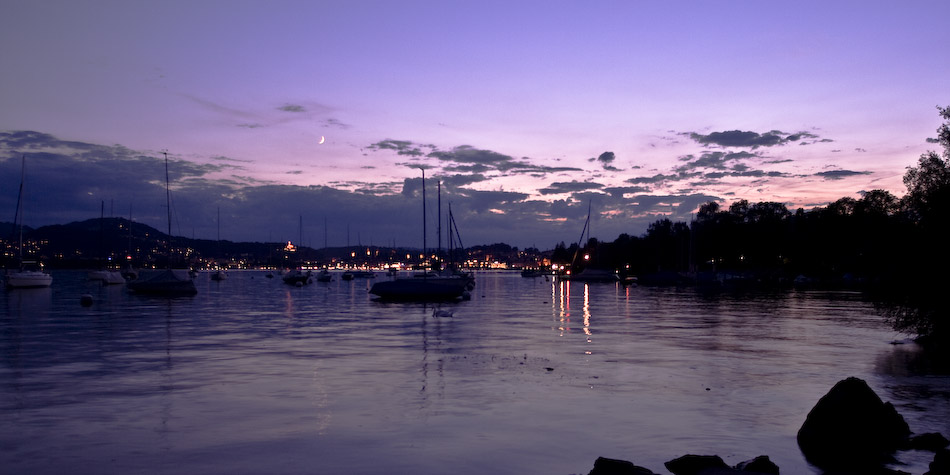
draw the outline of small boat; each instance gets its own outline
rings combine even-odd
[[[222,281],[227,279],[228,275],[226,271],[224,270],[219,269],[211,273],[211,277],[210,275],[211,280],[216,281]]]
[[[129,264],[126,269],[121,272],[121,274],[124,279],[131,280],[138,278],[138,272]]]
[[[541,277],[545,273],[540,269],[524,269],[520,272],[522,277],[530,278]]]
[[[342,274],[341,279],[345,281],[353,280],[355,276],[353,272],[348,270],[349,271],[346,271]]]
[[[88,280],[93,281],[99,281],[104,285],[113,285],[126,283],[126,279],[123,277],[122,273],[116,270],[99,270],[88,272]]]
[[[294,269],[296,270],[289,271],[283,275],[282,280],[289,285],[299,286],[308,284],[313,282],[312,272],[308,270],[306,271],[299,269]]]
[[[345,272],[343,276],[344,280],[350,280],[354,278],[374,278],[376,277],[375,273],[371,271],[361,270],[351,270]],[[349,274],[351,278],[347,278],[347,274]]]
[[[323,269],[317,276],[317,281],[320,282],[331,282],[332,280],[332,275],[327,269]]]
[[[571,266],[572,270],[564,275],[559,275],[559,279],[587,283],[604,283],[619,282],[620,278],[617,272],[605,269],[598,269],[585,265],[579,267],[578,262],[579,253],[583,248],[585,233],[589,244],[590,242],[591,203],[589,200],[587,217],[577,247]],[[590,256],[586,253],[583,258],[585,262],[589,261]]]
[[[21,173],[21,179],[19,188],[16,213],[14,221],[14,229],[19,229],[18,255],[19,269],[7,271],[5,280],[7,288],[25,288],[50,287],[52,282],[52,277],[42,269],[42,265],[38,262],[34,261],[24,261],[23,256],[23,193],[25,178],[25,154],[22,158]]]
[[[104,201],[102,201],[101,206],[99,242],[100,254],[100,258],[102,261],[100,270],[95,270],[88,273],[88,280],[93,281],[99,281],[103,285],[110,285],[123,284],[127,281],[118,270],[110,269],[106,266],[106,260],[101,257],[103,250],[104,219]]]
[[[385,300],[426,301],[456,300],[464,297],[469,291],[469,287],[472,280],[464,277],[412,277],[374,283],[369,292]]]
[[[169,268],[164,270],[142,271],[137,278],[126,283],[128,290],[137,294],[172,297],[179,296],[192,296],[198,294],[193,279],[196,271],[187,269],[175,269]],[[169,210],[167,223],[168,227],[167,237],[171,238],[171,207],[169,190],[168,163],[167,153],[163,152],[165,157],[166,185],[166,205]],[[171,255],[170,246],[168,254],[170,261]]]
[[[143,271],[139,278],[128,282],[127,286],[129,290],[137,294],[169,296],[188,296],[198,294],[193,281],[188,271],[180,269],[165,269],[167,270],[147,271]]]
[[[11,270],[7,272],[5,280],[7,288],[35,288],[50,287],[52,282],[52,277],[47,273],[41,270],[28,267],[24,267],[18,270]]]
[[[603,269],[597,269],[587,268],[578,273],[566,276],[566,280],[579,282],[592,283],[601,283],[618,282],[620,279],[617,273]]]
[[[369,292],[385,300],[422,301],[435,301],[454,300],[467,297],[474,286],[474,277],[466,274],[455,274],[444,276],[428,272],[423,267],[423,272],[417,276],[406,278],[398,278],[373,284]],[[425,252],[426,245],[425,202],[425,174],[423,168],[422,173],[423,222],[423,252]]]

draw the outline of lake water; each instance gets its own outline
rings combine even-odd
[[[860,294],[844,292],[700,293],[695,290],[558,283],[511,273],[480,273],[471,300],[440,306],[455,316],[434,317],[434,305],[375,302],[367,292],[369,280],[340,281],[295,288],[252,271],[234,272],[222,283],[199,275],[197,297],[158,299],[128,294],[122,286],[102,287],[86,281],[84,272],[56,272],[52,289],[0,291],[0,473],[334,474],[587,474],[598,456],[625,459],[664,474],[663,462],[687,454],[719,454],[731,465],[766,453],[786,473],[815,473],[801,455],[794,438],[808,411],[837,381],[852,375],[864,379],[884,400],[893,402],[915,432],[950,432],[950,376],[918,371],[916,345],[891,343],[907,336],[895,333]],[[923,473],[933,454],[904,452],[905,472]],[[79,305],[83,293],[95,296],[92,307]]]

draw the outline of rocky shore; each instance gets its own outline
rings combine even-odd
[[[894,454],[901,450],[923,450],[935,452],[934,459],[925,475],[950,475],[950,441],[939,433],[913,434],[905,420],[889,402],[885,403],[862,379],[851,377],[839,382],[819,400],[807,416],[797,435],[798,444],[807,461],[827,475],[894,475],[907,473],[886,467],[898,462]],[[729,467],[718,455],[696,455],[688,454],[664,463],[667,470],[674,475],[779,474],[781,469],[765,454]],[[650,469],[636,465],[630,461],[599,457],[588,475],[659,475]]]

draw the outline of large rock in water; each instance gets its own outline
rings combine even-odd
[[[657,475],[648,469],[634,465],[632,462],[622,460],[599,457],[595,462],[593,470],[587,475]]]
[[[906,442],[911,431],[902,417],[890,403],[884,403],[863,380],[851,377],[837,383],[815,406],[809,413],[797,436],[799,445],[806,459],[812,464],[825,469],[849,469],[878,466],[892,460],[892,454]]]

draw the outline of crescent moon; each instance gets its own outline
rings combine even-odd
[[[320,140],[319,140],[318,144],[324,144],[325,142],[325,136],[321,136]]]

